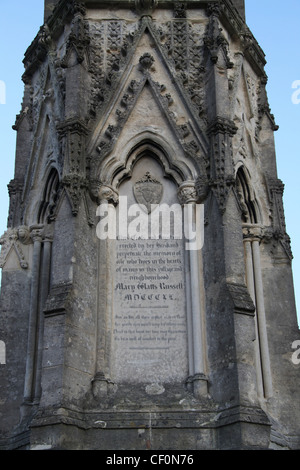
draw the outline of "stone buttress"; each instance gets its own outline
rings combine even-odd
[[[278,130],[269,106],[266,91],[265,55],[245,23],[244,0],[188,0],[184,2],[151,0],[87,1],[45,1],[45,22],[24,55],[24,99],[14,127],[17,133],[15,176],[8,186],[10,201],[7,230],[1,238],[0,264],[2,269],[0,339],[5,346],[5,363],[0,365],[0,449],[157,449],[187,450],[210,449],[300,449],[299,367],[293,347],[300,339],[294,300],[290,241],[286,231],[282,198],[284,186],[277,174],[273,133]],[[123,201],[136,208],[145,203],[147,218],[156,213],[151,204],[163,204],[177,210],[172,227],[193,229],[195,220],[204,238],[196,250],[188,249],[180,238],[163,239],[161,229],[154,240],[103,237],[100,219],[107,213],[117,217],[122,235],[132,230]]]

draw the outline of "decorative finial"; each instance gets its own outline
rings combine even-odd
[[[140,57],[139,62],[143,70],[150,70],[155,60],[154,60],[153,56],[149,53],[145,53]]]

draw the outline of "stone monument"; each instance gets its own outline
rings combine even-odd
[[[101,1],[45,0],[45,21],[24,56],[24,99],[14,127],[17,132],[15,176],[8,186],[10,199],[7,231],[2,235],[0,262],[3,271],[1,288],[0,449],[194,450],[205,449],[300,449],[299,350],[300,339],[293,291],[291,242],[286,232],[283,204],[283,183],[278,179],[273,135],[277,128],[266,97],[265,55],[245,23],[244,0],[189,0],[182,2],[166,0],[122,0]]]

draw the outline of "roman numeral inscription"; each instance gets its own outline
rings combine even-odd
[[[116,240],[116,251],[114,295],[113,354],[115,379],[121,381],[148,382],[166,382],[182,380],[187,377],[187,341],[186,310],[184,270],[184,253],[181,240]]]

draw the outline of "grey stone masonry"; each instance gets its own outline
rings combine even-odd
[[[294,298],[290,240],[286,231],[283,201],[284,186],[277,173],[274,137],[277,127],[266,93],[265,55],[245,22],[245,6],[243,0],[121,0],[101,1],[45,0],[44,23],[24,55],[24,99],[14,126],[17,133],[15,176],[8,186],[10,201],[7,230],[0,239],[2,278],[0,307],[0,449],[123,450],[199,450],[300,449],[300,338]]]

